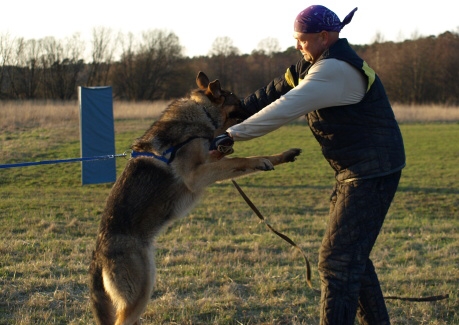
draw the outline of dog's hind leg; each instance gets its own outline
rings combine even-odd
[[[90,267],[90,297],[91,309],[92,309],[96,324],[101,325],[111,325],[115,323],[115,309],[113,304],[106,292],[103,285],[102,274],[102,270],[97,264],[93,255],[93,260]]]
[[[98,292],[96,293],[92,293],[92,302],[93,316],[94,314],[96,324],[101,325],[111,325],[115,323],[115,309],[112,303],[108,297],[105,292]]]
[[[140,320],[140,316],[142,315],[145,306],[141,303],[137,304],[139,305],[131,305],[126,308],[123,309],[118,311],[115,325],[139,325],[141,324]],[[147,300],[145,304],[149,301]]]
[[[103,275],[103,280],[105,289],[114,303],[116,310],[116,318],[115,325],[129,325],[140,324],[140,317],[144,311],[150,299],[150,296],[154,286],[155,274],[154,256],[152,247],[147,248],[139,249],[137,254],[131,254],[123,257],[122,261],[109,270],[104,270]],[[134,247],[126,247],[127,252]]]
[[[140,292],[133,292],[133,296],[130,298],[135,298],[135,300],[132,300],[123,305],[118,307],[116,314],[116,320],[115,325],[140,325],[140,318],[146,307],[150,299],[150,297],[153,287],[153,283],[151,275],[146,272],[141,276],[137,278],[139,286],[137,286],[137,289],[140,289]]]

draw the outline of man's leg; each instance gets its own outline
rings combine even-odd
[[[365,293],[374,297],[378,301],[382,301],[382,309],[378,311],[379,315],[374,316],[369,324],[389,324],[389,320],[378,282],[374,282],[377,278],[373,268],[366,266],[372,265],[369,256],[378,235],[394,194],[400,177],[400,172],[389,176],[346,183],[338,183],[332,196],[329,221],[319,254],[319,271],[321,279],[321,325],[353,325],[355,318],[362,286],[363,276],[369,274],[365,279],[370,281],[371,285],[363,284],[365,288],[379,288],[375,291]],[[365,315],[373,313],[372,308],[368,311],[366,307],[360,310]],[[381,308],[380,303],[377,308]]]
[[[357,314],[360,324],[365,325],[386,324],[390,324],[390,322],[386,306],[380,286],[379,281],[372,262],[368,260],[365,271],[362,277],[359,299],[359,305]],[[401,172],[384,177],[380,185],[380,199],[382,208],[386,205],[388,210],[397,189],[401,173]]]
[[[368,260],[367,266],[362,277],[357,316],[359,320],[359,323],[363,325],[390,324],[390,322],[385,303],[378,279],[371,260]]]

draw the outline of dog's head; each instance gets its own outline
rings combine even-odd
[[[249,117],[249,114],[242,108],[240,99],[233,93],[231,91],[223,90],[218,79],[211,82],[204,72],[199,72],[196,79],[196,82],[199,88],[197,91],[204,93],[205,95],[211,102],[213,107],[217,108],[220,116],[216,117],[220,121],[214,135],[215,136],[219,135],[225,132],[227,128],[239,123]]]
[[[201,138],[212,139],[224,133],[226,129],[248,118],[248,114],[242,108],[240,99],[231,92],[221,89],[220,83],[217,79],[211,82],[203,72],[199,72],[196,81],[199,88],[191,91],[189,98],[184,98],[178,99],[171,103],[163,112],[159,119],[155,121],[142,137],[136,139],[131,148],[136,151],[154,151],[159,154],[165,150],[186,142],[190,139],[197,138]]]

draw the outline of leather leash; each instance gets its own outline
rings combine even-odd
[[[236,180],[232,180],[234,185],[240,194],[253,211],[258,217],[259,219],[263,221],[268,228],[274,233],[281,238],[297,249],[302,255],[305,261],[306,265],[306,281],[309,287],[316,293],[320,293],[320,290],[313,288],[311,280],[311,270],[309,261],[306,255],[297,244],[293,241],[287,236],[274,229],[269,223],[267,223],[265,219],[261,213],[235,181]]]
[[[437,301],[447,299],[449,298],[449,294],[445,294],[441,295],[423,297],[416,298],[414,297],[410,297],[390,296],[384,296],[385,301],[386,300],[400,300],[414,302],[426,302]]]
[[[253,211],[265,224],[272,232],[283,239],[294,247],[299,250],[303,257],[305,261],[306,265],[306,281],[309,287],[315,292],[320,294],[320,290],[313,288],[311,280],[311,270],[309,261],[306,255],[297,244],[290,239],[290,238],[274,229],[271,225],[267,223],[264,217],[236,182],[236,181],[232,179],[234,185],[240,194],[249,206]],[[443,300],[449,298],[449,294],[444,294],[435,296],[421,297],[417,298],[413,297],[389,296],[384,296],[384,300],[400,300],[414,302],[427,302]]]

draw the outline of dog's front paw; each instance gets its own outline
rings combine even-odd
[[[264,158],[260,158],[259,162],[255,168],[256,169],[264,171],[269,171],[274,170],[274,167],[270,160]]]
[[[295,158],[300,155],[302,151],[301,149],[297,148],[293,148],[286,151],[283,154],[282,153],[284,162],[293,162],[297,159]]]

